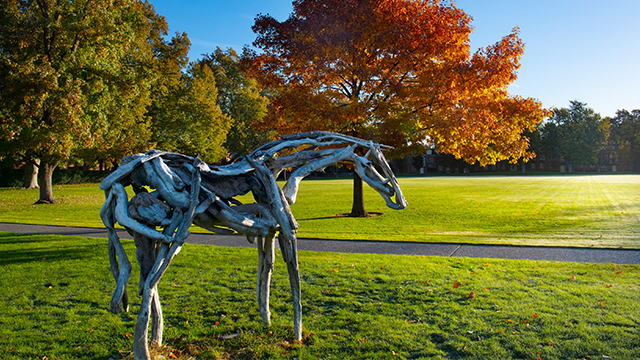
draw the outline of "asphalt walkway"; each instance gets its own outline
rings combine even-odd
[[[436,256],[511,259],[543,260],[577,262],[632,264],[640,264],[640,250],[543,247],[503,246],[405,242],[309,239],[298,239],[298,250],[336,252]],[[48,234],[107,238],[106,229],[6,223],[0,223],[0,232],[5,232],[29,234]],[[234,247],[257,247],[248,242],[244,236],[226,236],[194,233],[189,236],[187,243]],[[123,239],[131,239],[130,235],[124,230],[118,230],[118,236]]]

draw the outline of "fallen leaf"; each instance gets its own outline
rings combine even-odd
[[[603,301],[600,301],[599,304],[600,306],[604,306],[604,305]]]
[[[532,318],[537,318],[540,316],[536,313],[533,313],[532,316]]]

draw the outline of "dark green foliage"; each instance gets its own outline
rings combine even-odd
[[[631,165],[630,171],[638,170],[634,167],[640,155],[640,110],[636,109],[630,112],[626,110],[618,110],[615,117],[611,119],[611,134],[610,143],[615,150],[611,157],[611,161],[615,164],[620,165]]]
[[[27,161],[40,159],[40,201],[54,202],[51,186],[51,175],[56,166],[72,157],[102,159],[107,155],[115,156],[144,148],[149,136],[144,114],[154,76],[148,69],[154,57],[147,37],[154,27],[163,26],[164,19],[157,16],[149,4],[131,0],[121,1],[115,7],[109,2],[57,1],[59,2],[2,0],[0,4],[0,82],[0,157],[22,158]],[[82,154],[86,148],[91,151]]]
[[[260,89],[256,81],[250,78],[241,71],[237,53],[232,49],[223,50],[218,47],[215,52],[206,55],[196,63],[201,67],[209,67],[213,73],[218,91],[217,103],[223,113],[233,120],[233,124],[228,132],[224,146],[233,156],[245,155],[261,145],[273,140],[275,131],[258,131],[251,126],[254,121],[262,119],[265,115],[268,102],[267,98],[261,94]]]
[[[157,144],[158,149],[186,154],[192,156],[199,155],[204,161],[212,163],[224,158],[227,153],[223,146],[228,131],[231,125],[231,119],[220,111],[220,107],[216,104],[218,91],[212,71],[206,67],[199,67],[193,62],[184,74],[179,73],[177,81],[169,85],[165,96],[157,98],[149,113],[152,119],[153,139]]]
[[[563,157],[569,168],[569,172],[573,172],[574,165],[596,165],[598,161],[598,154],[604,149],[609,136],[609,119],[603,119],[585,104],[578,101],[571,101],[570,108],[555,109],[550,119],[541,127],[542,149],[546,154]]]

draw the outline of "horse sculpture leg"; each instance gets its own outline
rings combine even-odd
[[[284,261],[287,265],[292,294],[292,298],[294,315],[294,336],[295,340],[302,340],[302,316],[300,278],[298,266],[297,253],[297,240],[295,236],[297,225],[282,191],[277,184],[270,170],[262,164],[247,159],[251,165],[255,168],[257,176],[263,186],[260,190],[264,191],[268,198],[267,200],[270,211],[280,226],[278,238]]]
[[[155,296],[154,291],[155,288],[149,288],[148,286],[144,286],[141,296],[141,300],[140,309],[135,327],[133,342],[133,351],[135,360],[146,360],[150,359],[147,341],[148,335],[148,326],[151,308],[151,299]]]
[[[159,299],[156,305],[157,295],[156,288],[147,286],[147,280],[156,260],[156,255],[155,242],[147,237],[134,232],[134,240],[136,247],[136,255],[140,270],[139,292],[141,296],[141,303],[134,334],[134,353],[135,359],[149,359],[149,354],[147,341],[148,335],[148,325],[150,316],[153,308],[159,308]],[[156,331],[151,332],[156,334]],[[155,328],[157,328],[157,322]]]
[[[158,345],[162,345],[163,337],[163,315],[157,287],[157,283],[153,288],[152,294],[154,295],[151,304],[151,311],[152,329],[151,342],[154,342]],[[159,262],[159,258],[164,258],[168,250],[168,244],[164,244],[160,245],[156,245],[155,261],[154,268],[156,267]],[[152,269],[151,273],[154,273],[154,269]]]
[[[110,311],[116,315],[123,307],[126,313],[129,309],[128,295],[126,288],[126,284],[129,278],[131,270],[131,265],[114,228],[115,221],[113,208],[115,204],[114,198],[112,193],[108,191],[107,199],[101,209],[100,216],[108,232],[108,251],[111,271],[116,282],[116,288],[110,304]]]
[[[292,301],[294,316],[293,322],[294,330],[294,339],[299,341],[302,340],[302,318],[301,295],[301,288],[297,254],[297,239],[292,233],[280,232],[278,238],[283,258],[287,266],[292,295]]]
[[[260,314],[262,318],[264,327],[268,327],[270,324],[270,317],[271,315],[269,307],[270,285],[274,262],[274,244],[275,232],[270,232],[265,238],[258,237],[257,248],[258,246],[259,262],[257,276],[257,300],[259,307]]]

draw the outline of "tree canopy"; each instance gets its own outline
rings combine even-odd
[[[614,162],[623,165],[631,164],[631,169],[640,155],[640,109],[629,111],[623,109],[616,112],[616,116],[611,119],[610,140],[612,147],[616,150]]]
[[[223,146],[231,121],[218,107],[215,77],[211,69],[188,63],[189,39],[185,33],[177,33],[169,39],[167,22],[148,2],[137,0],[95,1],[0,0],[0,94],[3,100],[0,104],[0,158],[9,156],[39,164],[40,202],[55,202],[51,186],[51,174],[58,164],[70,161],[91,164],[98,160],[113,164],[125,155],[147,150],[156,145],[165,149],[200,156],[207,161],[216,161],[228,154]]]
[[[148,94],[153,77],[148,75],[146,62],[153,56],[146,36],[156,24],[153,10],[149,4],[131,0],[121,0],[113,2],[35,0],[34,1],[0,0],[0,91],[3,100],[0,106],[0,135],[2,139],[2,154],[17,153],[28,159],[40,159],[40,202],[54,202],[51,187],[51,174],[58,164],[67,160],[78,149],[112,146],[115,139],[110,139],[117,131],[138,125],[135,131],[126,132],[123,143],[135,149],[149,135],[142,118],[148,101]]]
[[[449,153],[473,163],[477,161],[484,164],[506,159],[513,160],[534,155],[527,151],[528,139],[520,134],[525,130],[532,130],[547,114],[537,100],[508,95],[507,87],[514,81],[524,47],[517,29],[495,44],[470,54],[471,17],[455,6],[438,1],[380,0],[295,0],[293,4],[293,12],[287,20],[281,22],[268,15],[258,15],[252,28],[258,36],[253,44],[255,49],[244,49],[244,64],[263,86],[273,90],[274,94],[267,116],[259,123],[263,129],[276,128],[281,134],[311,130],[329,130],[360,135],[397,147],[399,154],[435,146],[440,152]]]
[[[553,114],[540,129],[544,152],[548,154],[563,157],[569,168],[569,172],[573,172],[574,165],[596,165],[598,161],[598,155],[605,146],[609,135],[610,125],[608,119],[602,119],[600,115],[584,103],[573,100],[568,108],[554,109]]]
[[[150,115],[152,120],[153,138],[159,149],[193,155],[199,155],[204,161],[215,162],[226,156],[227,152],[223,145],[232,122],[232,120],[222,112],[217,104],[218,91],[213,73],[209,67],[202,67],[192,62],[184,74],[180,73],[173,84],[169,84],[166,93],[155,100]]]
[[[233,123],[227,135],[224,146],[230,154],[235,156],[247,154],[259,146],[272,140],[274,136],[273,131],[261,131],[254,128],[251,123],[262,118],[266,113],[266,108],[269,101],[262,93],[256,81],[248,76],[241,70],[237,53],[232,49],[223,50],[218,48],[212,53],[206,54],[196,62],[201,67],[208,67],[213,73],[218,91],[217,104],[223,113],[231,119]]]

